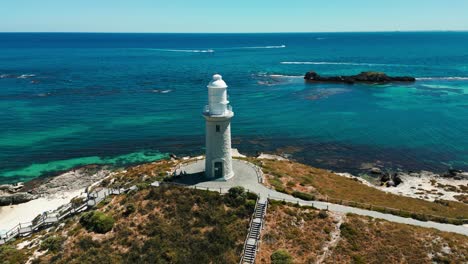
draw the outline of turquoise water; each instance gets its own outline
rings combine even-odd
[[[358,172],[365,163],[378,163],[393,169],[442,171],[448,168],[468,168],[468,32],[432,32],[425,33],[211,34],[0,34],[0,160],[0,183],[25,180],[87,164],[105,164],[122,165],[157,160],[169,153],[192,155],[203,153],[204,137],[204,122],[200,113],[206,101],[206,85],[213,73],[221,73],[229,86],[230,99],[236,115],[232,123],[233,143],[241,152],[252,154],[258,151],[276,151],[289,153],[299,160],[316,166],[343,171]],[[372,85],[306,84],[301,77],[308,70],[314,70],[323,75],[354,74],[367,70],[384,71],[392,75],[411,75],[419,78],[415,84]]]

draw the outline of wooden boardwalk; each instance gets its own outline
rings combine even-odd
[[[45,212],[35,218],[32,222],[20,223],[5,233],[0,235],[0,245],[4,244],[18,237],[23,237],[31,235],[35,232],[37,232],[46,228],[57,224],[68,217],[87,210],[93,207],[110,195],[119,194],[127,191],[129,189],[115,189],[103,188],[103,189],[89,193],[87,195],[82,202],[77,204],[71,202],[62,206],[57,209],[50,212]]]

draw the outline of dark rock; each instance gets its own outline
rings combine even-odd
[[[394,182],[395,186],[397,186],[403,182],[399,175],[400,174],[395,173],[392,178],[393,182]]]
[[[177,156],[175,154],[171,153],[169,156],[171,157],[169,158],[176,159],[177,159]]]
[[[382,173],[381,169],[377,167],[374,167],[370,169],[370,173],[373,174],[379,175],[382,174]]]
[[[24,203],[32,200],[36,198],[37,197],[33,195],[28,193],[23,192],[19,192],[10,195],[6,195],[0,196],[0,206],[4,206],[7,205]]]
[[[449,178],[453,178],[458,177],[456,178],[464,177],[461,175],[466,174],[461,170],[453,169],[449,169],[446,174],[445,172],[442,176],[445,177]]]
[[[380,181],[383,182],[388,182],[391,178],[389,174],[387,173],[385,173],[381,176]]]
[[[358,75],[344,76],[339,76],[323,77],[313,71],[310,71],[305,74],[304,79],[311,82],[321,82],[344,83],[348,84],[361,83],[374,83],[381,84],[393,82],[415,82],[416,80],[414,77],[404,76],[391,77],[381,72],[362,72]]]
[[[449,168],[448,173],[452,176],[456,176],[458,174],[463,172],[462,170],[450,169]]]

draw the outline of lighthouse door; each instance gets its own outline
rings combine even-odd
[[[219,178],[223,177],[223,162],[215,162],[214,165],[214,174],[215,178]]]

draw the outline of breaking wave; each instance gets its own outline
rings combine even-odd
[[[419,77],[421,78],[416,78],[416,80],[468,80],[468,77]]]
[[[259,73],[253,76],[259,77],[263,77],[278,78],[302,78],[305,76],[301,75],[291,75],[275,74]]]
[[[24,79],[31,78],[37,76],[34,74],[23,74],[19,75],[9,74],[0,74],[0,79],[13,78]]]
[[[344,62],[280,62],[280,64],[299,65],[344,65],[363,66],[387,66],[406,67],[410,67],[415,66],[417,65],[412,65],[392,64],[388,64],[368,63],[364,63]]]
[[[31,74],[23,74],[19,76],[16,78],[21,79],[25,79],[30,78],[35,76],[37,75]]]

